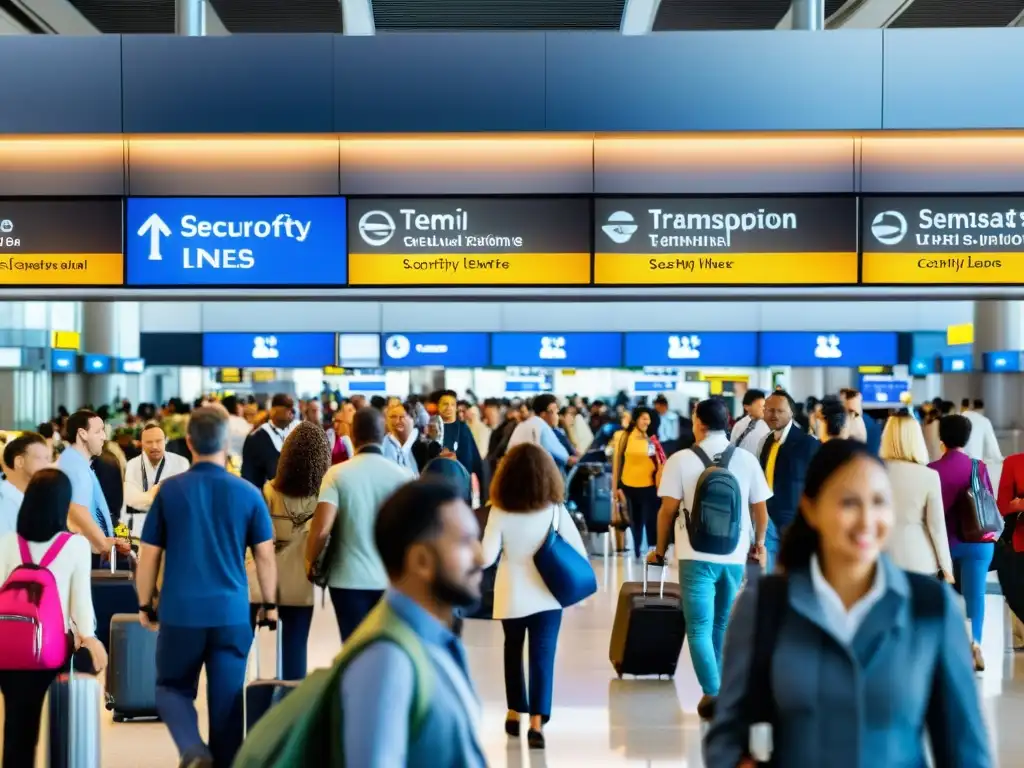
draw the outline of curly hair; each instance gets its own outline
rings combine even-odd
[[[492,505],[506,512],[533,512],[564,501],[564,481],[554,461],[548,452],[539,446],[529,443],[522,443],[508,452],[499,465],[490,487],[490,498]]]
[[[324,430],[318,425],[307,422],[300,422],[293,429],[284,442],[272,486],[282,495],[294,498],[305,498],[318,494],[324,477],[330,466],[331,458]]]

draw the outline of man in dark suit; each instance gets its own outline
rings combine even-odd
[[[765,438],[759,451],[760,463],[773,494],[767,503],[769,519],[766,542],[768,556],[767,569],[769,573],[773,571],[783,533],[796,516],[803,491],[808,466],[819,446],[818,440],[803,431],[793,419],[795,408],[794,401],[788,393],[778,389],[768,397],[765,406],[765,421],[772,431]]]
[[[283,444],[295,423],[296,410],[293,398],[286,394],[277,394],[272,398],[268,421],[247,436],[243,445],[241,476],[262,491],[264,484],[276,476],[277,466]]]

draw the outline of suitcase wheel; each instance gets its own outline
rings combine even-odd
[[[105,709],[108,711],[113,711],[115,707],[114,703],[111,701],[107,701],[105,704]]]
[[[122,714],[116,712],[113,716],[113,721],[116,723],[126,723],[126,717]]]

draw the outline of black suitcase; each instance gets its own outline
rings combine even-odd
[[[301,681],[285,681],[280,679],[283,667],[283,644],[282,623],[278,620],[276,632],[276,670],[274,678],[260,678],[259,625],[256,629],[252,646],[255,659],[255,679],[247,683],[243,701],[245,729],[246,736],[261,718],[276,704],[299,685]]]
[[[138,719],[158,719],[156,696],[157,679],[156,660],[157,634],[143,627],[137,613],[113,615],[110,624],[109,660],[106,675],[106,706],[112,713],[115,723]]]
[[[117,570],[116,550],[114,551],[109,569],[104,568],[94,569],[91,574],[91,589],[96,620],[96,637],[105,648],[110,648],[110,627],[112,618],[117,614],[138,614],[139,602],[135,585],[133,572],[129,569]]]
[[[685,637],[685,622],[681,607],[681,592],[678,584],[664,582],[665,570],[663,566],[660,586],[656,592],[648,589],[647,573],[649,565],[644,564],[644,582],[627,582],[622,585],[613,624],[609,652],[609,658],[619,678],[626,674],[637,676],[658,675],[674,676]]]

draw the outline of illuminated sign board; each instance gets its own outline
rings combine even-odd
[[[111,372],[111,359],[108,355],[92,354],[86,354],[82,356],[82,372],[89,374],[107,374]]]
[[[1024,284],[1024,198],[948,197],[863,198],[862,217],[863,282],[874,284]]]
[[[825,367],[842,367],[855,368],[873,365],[895,365],[897,361],[897,333],[884,332],[763,332],[759,334],[759,361],[761,366]]]
[[[124,277],[122,246],[122,205],[120,200],[93,199],[67,200],[0,200],[0,285],[91,286],[122,285]]]
[[[76,372],[77,364],[77,356],[75,352],[70,350],[65,350],[53,349],[51,352],[51,370],[55,373],[72,373]]]
[[[142,374],[145,370],[145,360],[141,358],[117,358],[117,372],[124,374]]]
[[[203,365],[209,367],[232,367],[249,368],[273,366],[277,368],[312,368],[321,369],[326,365],[335,365],[335,333],[204,333],[203,338]]]
[[[458,332],[452,333],[399,333],[387,334],[383,337],[382,350],[382,364],[387,367],[409,367],[432,366],[474,368],[489,366],[489,338],[487,333]]]
[[[857,229],[857,203],[853,197],[820,197],[798,198],[775,197],[771,198],[596,198],[594,282],[598,284],[639,285],[735,285],[854,284],[858,280]]]
[[[129,198],[127,205],[127,284],[139,286],[261,286],[342,285],[346,283],[345,199],[340,197],[277,198],[247,197],[243,198]]]
[[[1022,365],[1022,352],[1015,350],[1006,351],[988,352],[983,353],[983,366],[985,372],[994,373],[1018,373],[1024,370],[1024,365]]]
[[[517,366],[529,366],[541,368],[617,368],[622,366],[622,334],[605,332],[580,332],[576,333],[495,333],[491,335],[491,364],[498,367]]]
[[[712,366],[755,367],[757,363],[757,334],[753,332],[671,332],[665,333],[640,332],[625,334],[625,365],[630,368],[660,366],[693,367]]]
[[[589,284],[591,275],[590,200],[572,198],[467,198],[461,199],[417,198],[409,199],[350,199],[348,217],[349,283],[353,285],[546,285]]]

